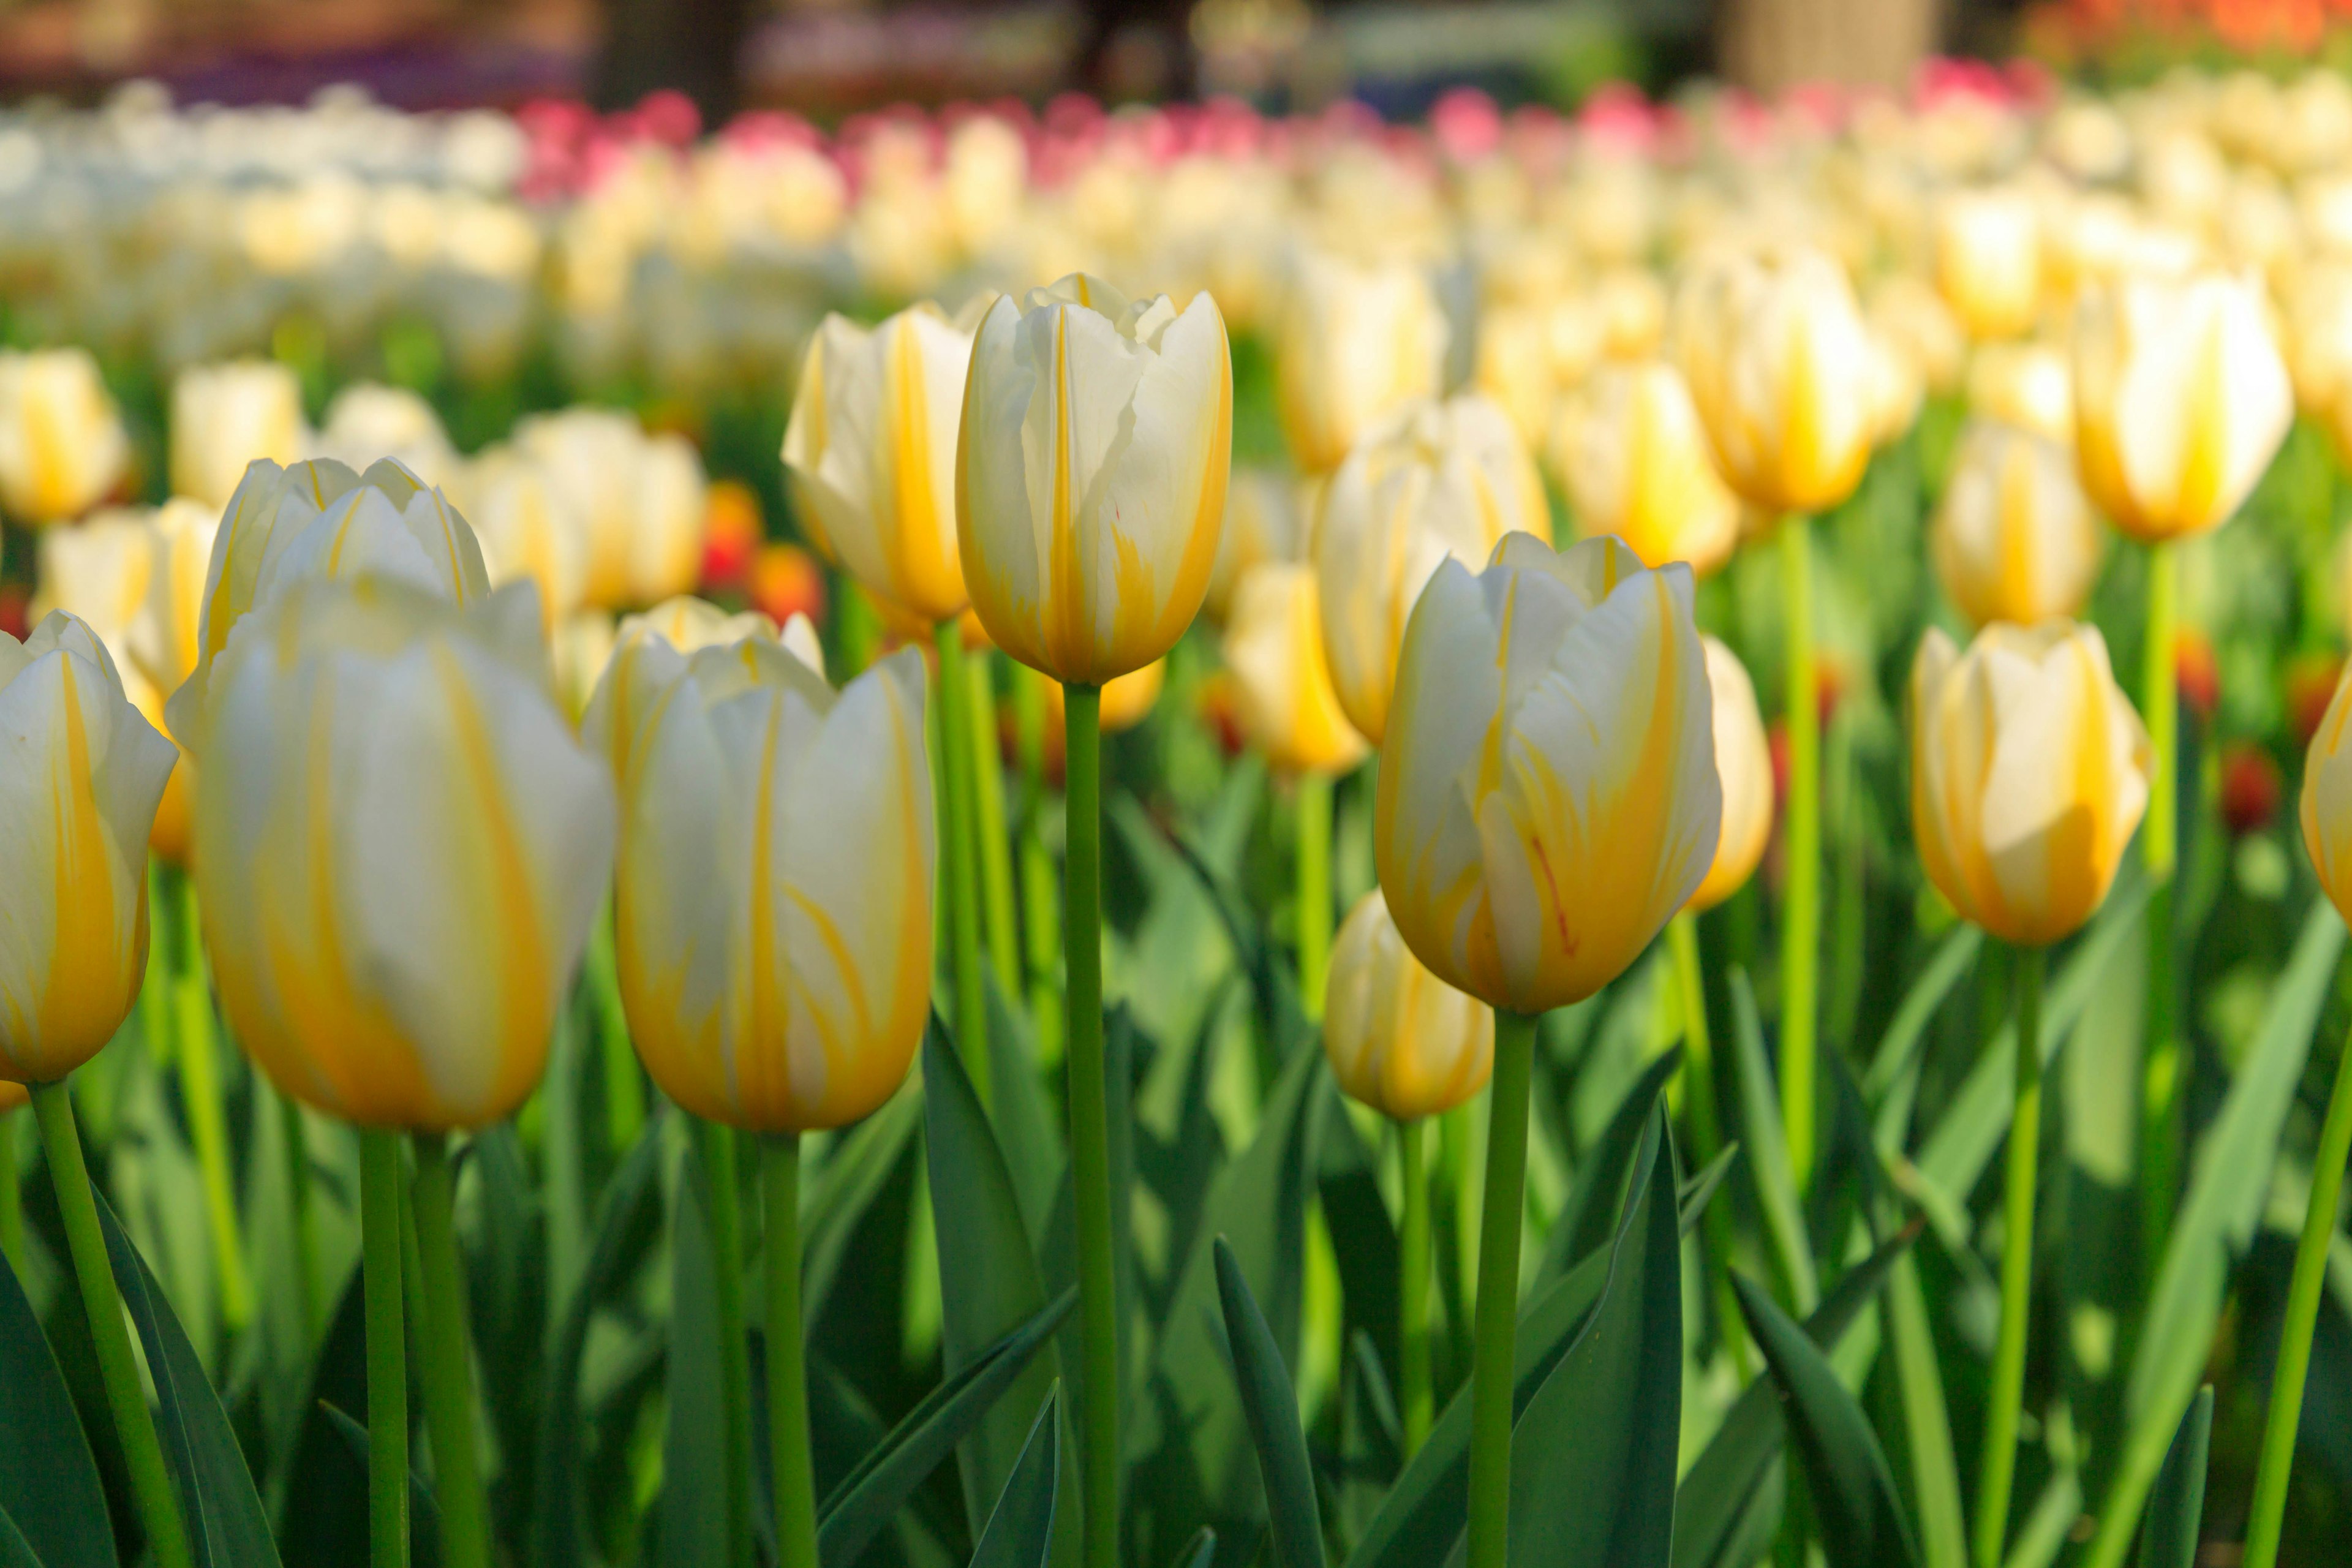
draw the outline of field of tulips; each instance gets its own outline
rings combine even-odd
[[[336,94],[303,110],[183,110],[135,89],[95,110],[0,113],[0,1568],[2316,1568],[2352,1542],[2352,1240],[2337,1226],[2352,1131],[2345,920],[2352,905],[2352,83],[2195,74],[2101,98],[2018,70],[1947,64],[1906,100],[1602,95],[1574,119],[1451,94],[1424,122],[1057,103],[700,129],[680,103],[412,118]]]

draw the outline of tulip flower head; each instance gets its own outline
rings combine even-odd
[[[76,525],[44,530],[37,538],[38,585],[31,608],[36,618],[61,608],[117,645],[147,598],[155,553],[149,521],[141,508],[104,510]]]
[[[1368,429],[1400,408],[1439,394],[1450,334],[1445,314],[1428,279],[1419,268],[1402,260],[1365,266],[1311,250],[1297,258],[1277,344],[1277,393],[1282,423],[1295,460],[1310,474],[1335,468]]]
[[[1493,1067],[1494,1017],[1490,1008],[1435,977],[1406,946],[1377,887],[1360,898],[1340,928],[1332,953],[1322,1032],[1325,1053],[1343,1093],[1393,1120],[1407,1121],[1444,1113],[1466,1102],[1486,1086]]]
[[[1334,774],[1350,770],[1370,750],[1365,739],[1349,724],[1334,691],[1327,661],[1315,573],[1303,563],[1261,564],[1244,576],[1237,592],[1223,643],[1224,661],[1234,676],[1241,727],[1276,767],[1291,772]]]
[[[164,700],[186,681],[197,661],[206,575],[218,529],[217,513],[183,497],[164,503],[148,522],[151,559],[146,593],[125,634],[130,669],[137,679],[125,680],[151,722],[164,729]],[[166,863],[184,868],[188,861],[193,827],[191,796],[194,769],[183,747],[180,764],[175,768],[156,815],[150,848]]]
[[[265,459],[276,465],[293,465],[311,447],[304,416],[300,382],[292,367],[269,361],[250,360],[190,367],[173,382],[170,412],[169,476],[173,491],[218,510],[229,502],[252,463]]]
[[[1693,578],[1680,563],[1652,572],[1613,537],[1585,541],[1557,555],[1537,538],[1515,533],[1504,540],[1483,574],[1443,563],[1419,599],[1407,631],[1380,768],[1374,832],[1380,882],[1405,943],[1441,979],[1496,1006],[1530,1015],[1583,999],[1620,974],[1700,886],[1717,849],[1722,810],[1706,659],[1693,616]]]
[[[2352,744],[2347,744],[2347,725],[2352,725],[2352,666],[2346,667],[2308,746],[2299,813],[2305,846],[2322,888],[2341,915],[2352,910]]]
[[[2148,801],[2153,752],[2138,716],[2116,684],[2104,641],[2095,628],[2053,619],[2030,628],[1998,623],[1987,626],[1963,654],[1941,630],[1931,627],[1921,646],[1912,675],[1912,805],[1915,833],[1927,876],[1962,916],[2008,942],[2038,946],[2059,941],[2083,925],[2103,902]]]
[[[629,414],[584,406],[526,418],[516,426],[513,444],[520,453],[537,461],[555,491],[556,504],[585,531],[585,604],[614,609],[654,604],[694,590],[699,572],[707,521],[707,479],[693,446],[676,434],[648,435]]]
[[[1251,570],[1263,563],[1298,561],[1305,557],[1311,517],[1319,509],[1310,483],[1302,483],[1285,472],[1264,468],[1235,467],[1231,476],[1224,522],[1202,614],[1214,625],[1224,625],[1235,589]]]
[[[136,711],[104,644],[83,621],[55,612],[21,642],[0,631],[0,1080],[30,1084],[61,1079],[104,1047],[130,1011],[143,980],[149,938],[144,856],[151,826],[175,756],[173,746]]]
[[[1716,766],[1720,783],[1722,805],[1720,831],[1712,864],[1685,907],[1698,913],[1724,902],[1746,884],[1761,860],[1770,837],[1776,805],[1773,762],[1752,681],[1738,656],[1716,637],[1701,636],[1710,695]]]
[[[39,526],[79,517],[104,498],[122,477],[130,447],[118,411],[101,379],[97,363],[85,349],[72,348],[26,353],[0,353],[0,511],[20,525]]]
[[[1202,293],[1180,314],[1165,295],[1131,303],[1097,280],[1076,274],[1016,303],[1000,297],[982,321],[974,344],[958,445],[958,542],[964,580],[987,634],[1011,657],[1065,682],[1098,686],[1166,654],[1200,610],[1218,549],[1230,464],[1233,379],[1224,327],[1212,299]]]
[[[2021,189],[1984,188],[1953,193],[1939,205],[1935,220],[1935,262],[1937,286],[1972,337],[1995,340],[2021,332],[2032,325],[2041,304],[2041,219],[2032,195]]]
[[[2030,429],[1979,417],[1963,430],[1931,528],[1930,552],[1937,572],[1956,605],[1979,626],[2000,620],[2027,626],[2079,614],[2095,582],[2101,561],[2102,536],[2077,481],[2074,457],[2066,446]]]
[[[1702,575],[1727,563],[1740,536],[1740,502],[1717,474],[1687,387],[1671,363],[1654,361],[1636,365],[1612,365],[1596,373],[1565,402],[1554,435],[1553,458],[1579,528],[1585,535],[1615,534],[1649,566],[1685,561]]]
[[[646,705],[657,699],[675,656],[690,656],[707,647],[737,646],[750,640],[778,641],[778,630],[772,620],[757,611],[730,614],[702,599],[683,595],[619,622],[585,708],[581,730],[593,747],[609,758],[616,777],[625,777],[631,763],[625,749],[641,732]],[[803,617],[794,617],[804,629],[809,625]],[[813,667],[822,672],[821,658]]]

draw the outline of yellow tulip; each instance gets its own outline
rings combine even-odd
[[[1927,631],[1912,677],[1912,815],[1921,858],[1930,879],[1963,917],[2012,944],[2042,946],[2078,929],[2102,904],[2148,801],[2152,753],[2147,731],[2114,680],[2104,639],[2094,627],[2053,619],[2031,629],[2000,623],[1986,626],[1963,655],[1938,628]]]
[[[173,762],[173,747],[134,710],[104,643],[79,619],[59,612],[47,616],[24,643],[0,632],[0,1079],[27,1084],[59,1080],[103,1048],[127,1015],[144,978],[148,933],[144,845]]]
[[[463,510],[477,530],[489,582],[498,586],[526,578],[537,583],[551,630],[582,612],[586,595],[590,542],[586,519],[571,504],[570,492],[557,483],[541,462],[509,447],[484,450],[465,470],[462,480]]]
[[[1320,508],[1310,488],[1286,473],[1268,468],[1237,467],[1232,473],[1220,542],[1202,614],[1214,625],[1224,624],[1234,589],[1250,570],[1262,563],[1304,560],[1312,514]]]
[[[37,541],[37,584],[30,609],[37,619],[52,610],[63,610],[83,621],[121,650],[121,639],[147,597],[155,552],[149,521],[142,510],[126,508],[105,510],[78,524],[44,530]]]
[[[1713,862],[1685,907],[1696,913],[1717,906],[1740,889],[1753,874],[1767,848],[1774,821],[1776,800],[1770,752],[1752,680],[1736,654],[1712,636],[1702,636],[1711,704],[1715,757],[1722,800],[1720,830]]]
[[[128,439],[116,407],[101,379],[97,363],[85,349],[74,348],[26,353],[0,353],[0,510],[20,524],[40,526],[80,516],[105,497],[121,478],[129,458]]]
[[[1836,262],[1819,251],[1792,249],[1754,253],[1720,252],[1698,260],[1677,291],[1674,330],[1676,355],[1724,479],[1746,501],[1772,513],[1816,513],[1843,500],[1858,483],[1877,431],[1872,341],[1845,274]]]
[[[1369,746],[1340,709],[1326,659],[1314,569],[1302,563],[1269,563],[1255,567],[1242,580],[1223,641],[1223,658],[1234,678],[1237,711],[1243,731],[1276,766],[1287,771],[1334,774],[1349,771],[1367,754]]]
[[[1363,265],[1309,251],[1298,258],[1276,337],[1277,406],[1293,457],[1308,472],[1327,472],[1337,467],[1369,427],[1406,405],[1438,395],[1450,333],[1444,313],[1424,272],[1406,261]]]
[[[980,619],[995,643],[1014,658],[1065,682],[1097,686],[1152,662],[1171,648],[1200,610],[1218,548],[1230,466],[1233,381],[1225,330],[1213,300],[1199,294],[1180,315],[1166,295],[1131,303],[1098,280],[1077,274],[1027,295],[1025,306],[1000,297],[982,321],[974,345],[958,444],[958,542],[964,579]]]
[[[973,337],[927,302],[904,310],[870,330],[829,314],[810,343],[782,451],[805,528],[822,549],[874,594],[933,624],[959,616],[969,603],[956,542],[955,455]]]
[[[837,693],[802,660],[764,635],[682,653],[657,634],[646,634],[627,650],[648,700],[631,704],[632,732],[619,734],[622,832],[616,886],[616,943],[622,991],[637,1050],[657,1084],[690,1113],[746,1130],[795,1132],[843,1125],[877,1110],[902,1082],[928,1016],[932,963],[933,804],[924,734],[925,665],[912,648],[890,656]],[[606,685],[624,675],[617,659]],[[601,690],[594,708],[614,708]]]
[[[1612,365],[1598,372],[1565,402],[1554,433],[1552,455],[1579,529],[1584,535],[1615,534],[1652,567],[1681,560],[1704,575],[1725,564],[1740,538],[1740,502],[1717,474],[1687,387],[1671,363],[1653,361],[1639,364]]]
[[[2308,749],[2300,805],[2301,824],[2306,848],[2323,889],[2340,913],[2352,909],[2352,748],[2347,745],[2347,721],[2352,721],[2352,667],[2339,681]]]
[[[1432,574],[1448,555],[1467,564],[1484,563],[1507,535],[1521,531],[1549,539],[1549,519],[1539,476],[1510,422],[1485,396],[1470,395],[1402,409],[1370,432],[1330,480],[1313,544],[1327,658],[1342,709],[1358,731],[1376,744],[1386,731],[1399,652],[1415,601]]]
[[[1970,413],[2039,433],[2072,451],[2074,437],[2073,373],[2068,356],[2054,346],[2038,343],[1986,344],[1974,355],[1967,377],[1966,398]]]
[[[173,492],[217,509],[228,504],[251,462],[264,459],[278,465],[293,465],[310,447],[299,378],[290,367],[268,361],[247,360],[188,368],[174,380],[170,408],[169,476]]]
[[[770,617],[757,612],[730,614],[699,598],[681,596],[620,621],[586,703],[581,728],[590,745],[609,760],[616,778],[625,778],[631,763],[626,749],[641,732],[650,705],[658,700],[677,659],[713,647],[739,647],[749,641],[777,641],[777,630]]]
[[[156,510],[148,523],[152,561],[146,593],[125,634],[130,667],[138,679],[125,679],[143,713],[159,730],[165,729],[164,703],[194,670],[197,659],[206,574],[219,524],[215,512],[184,498],[173,500]],[[185,868],[191,846],[194,764],[183,749],[157,812],[149,846],[155,855],[173,866]]]
[[[1491,1009],[1438,979],[1406,948],[1379,888],[1362,896],[1341,926],[1332,954],[1322,1030],[1324,1051],[1342,1091],[1392,1120],[1408,1121],[1445,1112],[1467,1102],[1486,1087],[1493,1068],[1494,1018]]]
[[[2102,539],[2095,518],[2078,483],[2073,455],[2066,446],[2033,430],[1978,417],[1961,434],[1931,527],[1929,554],[1952,601],[1979,626],[1999,620],[2026,626],[2081,613],[2100,569]]]
[[[2084,488],[2114,524],[2134,539],[2152,542],[2201,532],[2221,525],[2235,511],[2266,468],[2293,421],[2292,386],[2268,322],[2262,289],[2252,279],[2209,272],[2178,279],[2132,276],[2086,294],[2076,307],[2074,353],[2077,448]]]
[[[582,406],[525,419],[517,426],[512,442],[518,450],[540,463],[559,504],[578,519],[586,537],[584,603],[605,609],[654,604],[693,590],[698,576],[706,527],[707,481],[693,447],[676,434],[649,435],[627,414]]]
[[[2284,291],[2283,346],[2299,408],[2316,417],[2326,418],[2342,403],[2347,386],[2352,386],[2352,263],[2330,258],[2314,258],[2296,267]]]
[[[2024,190],[1989,187],[1954,192],[1938,204],[1935,218],[1935,272],[1939,289],[1972,337],[1984,340],[2012,336],[2031,327],[2039,310],[2042,296],[2041,218],[2032,196]]]
[[[1700,886],[1716,852],[1722,810],[1706,662],[1693,615],[1693,577],[1680,563],[1652,572],[1614,538],[1584,541],[1558,554],[1534,536],[1512,534],[1477,576],[1453,562],[1441,565],[1423,594],[1407,631],[1379,774],[1374,832],[1380,882],[1405,943],[1441,979],[1497,1007],[1529,1015],[1584,999],[1622,973]]]
[[[540,1079],[551,1033],[611,876],[615,813],[609,770],[577,740],[550,695],[535,589],[520,584],[461,607],[385,575],[353,582],[300,581],[265,611],[264,635],[239,637],[217,658],[193,747],[205,772],[194,809],[195,871],[221,1003],[236,1037],[279,1088],[313,1107],[363,1126],[440,1131],[488,1124],[515,1111]]]

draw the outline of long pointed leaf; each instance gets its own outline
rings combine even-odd
[[[118,1556],[97,1466],[58,1365],[13,1270],[0,1261],[0,1512],[18,1521],[29,1552],[51,1568],[114,1568]]]
[[[411,1537],[411,1568],[437,1568],[441,1562],[441,1520],[436,1499],[429,1486],[412,1466],[409,1476]],[[337,1405],[322,1403],[320,1411],[343,1444],[345,1452],[354,1462],[348,1484],[362,1489],[367,1485],[369,1442],[366,1427]]]
[[[0,1568],[45,1568],[42,1559],[37,1554],[5,1509],[0,1509]]]
[[[1221,1236],[1213,1243],[1216,1277],[1235,1378],[1265,1491],[1275,1568],[1322,1568],[1325,1562],[1313,1472],[1300,1425],[1291,1374],[1230,1247]]]
[[[2151,1494],[2143,1531],[2140,1568],[2194,1568],[2203,1512],[2214,1399],[2211,1384],[2201,1387],[2182,1419]]]
[[[970,1568],[1044,1568],[1052,1556],[1059,1475],[1059,1385],[1045,1398],[975,1548]]]
[[[1634,1173],[1633,1161],[1659,1097],[1682,1062],[1681,1047],[1676,1045],[1654,1058],[1626,1089],[1601,1135],[1579,1168],[1570,1196],[1553,1226],[1538,1280],[1539,1285],[1558,1277],[1577,1260],[1608,1244],[1616,1227]]]
[[[1779,1268],[1798,1312],[1810,1314],[1819,1300],[1818,1275],[1793,1169],[1784,1139],[1782,1111],[1764,1050],[1760,1022],[1752,988],[1744,971],[1734,969],[1731,977],[1738,1097],[1745,1142],[1749,1150],[1748,1165]]]

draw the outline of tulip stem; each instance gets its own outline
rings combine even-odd
[[[130,1339],[76,1125],[68,1083],[62,1080],[27,1086],[51,1173],[73,1270],[79,1289],[112,1420],[130,1475],[136,1506],[157,1568],[189,1568],[191,1556],[179,1506],[167,1471]]]
[[[710,1194],[709,1225],[714,1280],[714,1305],[718,1326],[727,1474],[726,1495],[729,1568],[743,1568],[752,1562],[751,1483],[751,1448],[748,1356],[742,1294],[743,1267],[738,1156],[732,1128],[697,1120],[695,1129]]]
[[[585,956],[583,968],[596,1020],[596,1031],[603,1068],[607,1132],[611,1151],[616,1158],[635,1147],[643,1132],[646,1113],[644,1082],[633,1047],[619,984],[613,903],[608,899],[600,910]]]
[[[218,1076],[215,1024],[200,931],[200,915],[194,879],[179,876],[179,962],[171,978],[176,1052],[183,1098],[196,1153],[215,1259],[223,1323],[232,1333],[240,1331],[251,1319],[252,1297],[232,1178]]]
[[[1297,842],[1296,846],[1297,970],[1303,1012],[1310,1022],[1320,1021],[1324,1013],[1334,918],[1331,881],[1333,784],[1328,774],[1307,771],[1296,780]]]
[[[1118,1539],[1119,1450],[1118,1320],[1101,999],[1099,847],[1100,834],[1099,687],[1065,685],[1066,855],[1066,1071],[1072,1169],[1078,1247],[1085,1378],[1085,1555],[1086,1568],[1116,1568]]]
[[[1016,735],[1023,782],[1020,843],[1021,901],[1024,917],[1029,1004],[1040,1068],[1057,1062],[1061,1049],[1061,1009],[1056,1005],[1055,964],[1062,940],[1052,858],[1042,837],[1045,808],[1045,753],[1046,721],[1046,690],[1045,679],[1024,668],[1016,669],[1013,693]]]
[[[1403,1427],[1403,1458],[1409,1461],[1426,1439],[1434,1417],[1427,1322],[1428,1298],[1431,1287],[1431,1223],[1429,1181],[1423,1156],[1423,1123],[1419,1118],[1397,1121],[1402,1181],[1402,1221],[1400,1228],[1400,1377]]]
[[[310,1165],[305,1119],[299,1103],[272,1084],[268,1091],[278,1105],[283,1142],[290,1226],[305,1345],[317,1338],[321,1329],[311,1194]]]
[[[952,617],[938,623],[935,638],[939,659],[938,711],[944,808],[940,814],[944,837],[940,865],[950,944],[957,1038],[964,1063],[985,1107],[992,1100],[992,1083],[988,1068],[987,1010],[982,967],[972,784],[969,776],[972,748],[962,740],[971,729],[965,711],[971,695],[959,621]]]
[[[1516,1331],[1532,1068],[1538,1017],[1497,1009],[1475,1309],[1469,1483],[1468,1568],[1507,1568],[1513,1417]]]
[[[401,1213],[402,1161],[398,1132],[361,1127],[361,1184],[369,1449],[369,1512],[372,1568],[406,1568],[409,1557],[408,1419]]]
[[[2315,1155],[2305,1215],[2290,1284],[2242,1560],[2243,1568],[2272,1568],[2276,1559],[2314,1337],[2347,1159],[2352,1156],[2352,1045],[2348,1045],[2337,1063],[2335,1082]]]
[[[2178,857],[2178,795],[2179,706],[2175,657],[2179,591],[2178,550],[2161,542],[2148,548],[2148,596],[2143,655],[2143,711],[2151,743],[2152,762],[2148,801],[2141,829],[2142,857],[2153,888],[2147,909],[2148,974],[2147,1048],[2144,1064],[2141,1135],[2141,1256],[2151,1268],[2162,1251],[2169,1224],[2179,1155],[2181,1063],[2173,968],[2173,877]]]
[[[2039,1026],[2045,954],[2039,947],[2020,949],[2015,965],[2016,1024],[2015,1101],[2005,1177],[2000,1320],[1990,1386],[1973,1545],[1977,1568],[2000,1568],[2013,1482],[2027,1351],[2042,1083]]]
[[[988,956],[1003,995],[1008,1004],[1020,994],[1022,959],[1014,905],[1011,847],[1004,804],[1003,769],[998,742],[992,653],[985,652],[966,661],[971,680],[969,713],[973,773],[974,838]]]
[[[1722,1145],[1696,915],[1685,909],[1668,926],[1670,950],[1675,968],[1683,1016],[1684,1072],[1687,1079],[1684,1100],[1692,1131],[1692,1167],[1702,1170],[1716,1158]],[[1710,1201],[1705,1212],[1702,1258],[1715,1308],[1718,1334],[1730,1354],[1740,1384],[1745,1385],[1753,1375],[1747,1333],[1729,1280],[1732,1237],[1729,1211],[1722,1203]]]
[[[444,1561],[453,1568],[489,1568],[491,1558],[487,1510],[476,1446],[474,1394],[465,1284],[454,1226],[454,1175],[445,1134],[418,1134],[415,1141],[416,1172],[411,1192],[420,1259],[425,1319],[419,1342],[423,1363],[423,1392],[433,1449]]]
[[[1820,727],[1813,623],[1810,519],[1791,514],[1781,530],[1787,679],[1785,720],[1789,761],[1784,845],[1787,865],[1781,958],[1782,1004],[1780,1068],[1785,1135],[1793,1173],[1801,1188],[1810,1186],[1815,1152],[1817,990],[1820,909]]]
[[[799,1229],[799,1139],[796,1133],[765,1138],[761,1146],[765,1237],[763,1245],[766,1354],[779,1568],[818,1568],[815,1503],[807,1410],[801,1291],[801,1247]]]
[[[21,1282],[25,1272],[25,1239],[16,1149],[16,1119],[9,1112],[0,1112],[0,1256]]]

